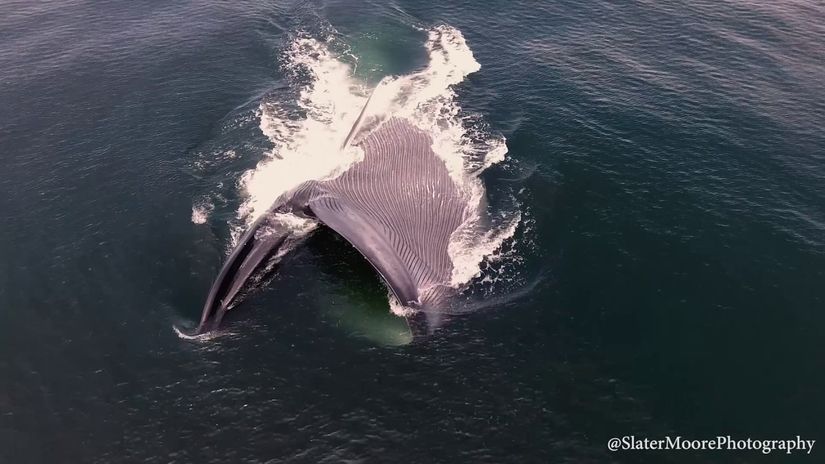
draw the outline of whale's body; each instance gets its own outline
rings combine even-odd
[[[224,315],[250,277],[267,262],[279,258],[278,251],[294,238],[290,229],[277,220],[280,212],[316,219],[349,241],[370,262],[402,304],[434,315],[456,290],[450,284],[454,266],[447,250],[452,236],[471,215],[468,195],[452,178],[443,160],[434,153],[430,136],[405,118],[392,117],[383,121],[355,144],[363,149],[364,157],[338,176],[328,180],[307,181],[283,195],[245,233],[222,268],[209,293],[197,331],[203,333],[216,329]]]

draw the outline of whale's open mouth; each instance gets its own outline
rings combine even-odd
[[[241,185],[247,196],[238,216],[252,222],[243,234],[236,230],[236,244],[209,293],[198,332],[215,329],[252,275],[275,255],[284,254],[286,241],[295,241],[295,230],[284,224],[263,228],[271,214],[294,215],[296,219],[318,219],[348,240],[373,265],[391,291],[391,305],[404,307],[407,317],[419,310],[437,312],[444,301],[480,274],[480,262],[496,253],[502,243],[513,234],[521,216],[517,209],[489,214],[480,172],[505,158],[506,148],[503,137],[492,136],[463,117],[452,87],[480,68],[459,31],[444,25],[431,29],[426,46],[431,60],[425,68],[409,75],[383,78],[367,98],[363,83],[354,78],[351,67],[330,50],[328,43],[300,35],[287,51],[287,69],[311,78],[300,93],[298,118],[284,102],[263,100],[260,107],[262,130],[275,145],[271,156],[245,175]]]

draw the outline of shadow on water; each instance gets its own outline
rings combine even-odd
[[[329,297],[322,298],[321,318],[328,323],[342,329],[351,334],[368,339],[376,343],[391,346],[409,344],[413,339],[405,319],[390,313],[387,287],[381,282],[380,277],[364,257],[344,239],[328,228],[320,227],[307,241],[305,245],[311,251],[320,271],[325,274],[326,288],[321,291],[329,292]]]

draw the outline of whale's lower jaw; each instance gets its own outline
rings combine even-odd
[[[201,334],[217,329],[226,312],[236,300],[239,293],[244,287],[252,276],[273,256],[289,237],[289,231],[269,221],[269,215],[260,218],[245,232],[222,267],[209,292],[196,333]]]

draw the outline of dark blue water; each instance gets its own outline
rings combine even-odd
[[[813,0],[754,3],[727,0],[643,2],[355,2],[2,2],[0,12],[0,461],[5,462],[783,462],[803,457],[745,452],[608,452],[606,440],[615,436],[711,438],[721,433],[740,437],[825,439],[825,149],[825,6]],[[427,341],[389,347],[351,328],[359,322],[341,315],[353,298],[386,313],[386,290],[358,254],[330,232],[317,232],[266,287],[250,295],[228,321],[230,334],[207,343],[181,340],[171,327],[192,324],[229,245],[240,197],[237,181],[272,149],[259,128],[257,108],[263,99],[294,99],[294,85],[282,66],[284,50],[298,34],[333,38],[368,63],[368,79],[412,72],[426,63],[426,30],[443,23],[460,30],[482,67],[456,88],[461,108],[507,139],[508,159],[483,173],[491,201],[515,195],[524,218],[511,246],[521,258],[508,265],[513,288],[498,288],[494,307],[452,319]],[[192,204],[209,197],[215,206],[206,224],[192,223]],[[229,149],[235,157],[214,161]]]

